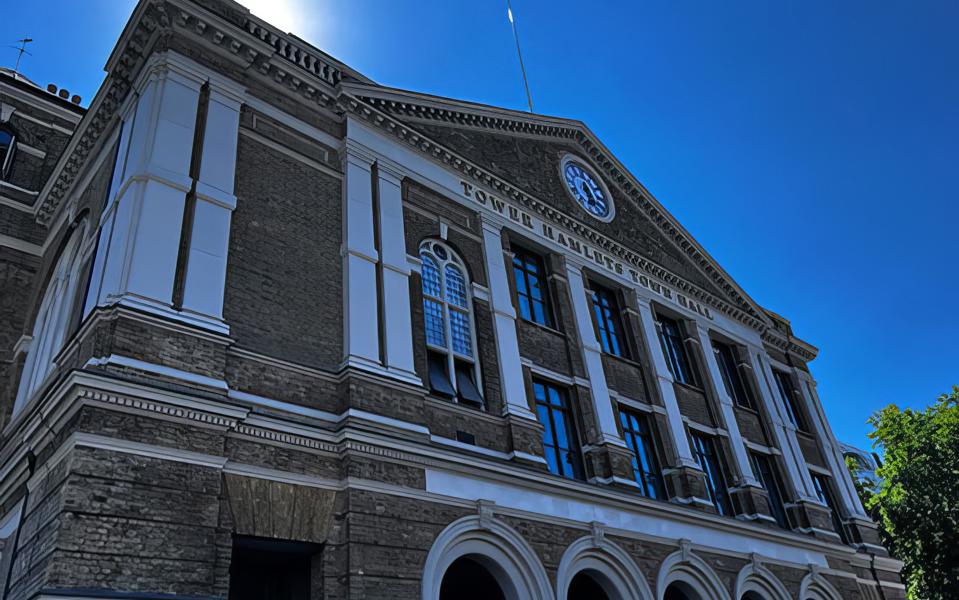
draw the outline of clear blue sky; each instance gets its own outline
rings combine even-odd
[[[827,413],[839,438],[866,447],[867,415],[889,403],[920,408],[959,382],[959,228],[959,34],[959,3],[953,0],[904,2],[876,1],[620,2],[513,0],[536,112],[582,119],[758,302],[792,320],[797,334],[822,349],[812,366]],[[504,1],[252,0],[254,12],[294,32],[384,85],[521,109],[525,101]],[[21,69],[42,85],[52,81],[89,100],[101,81],[103,65],[134,3],[128,0],[17,2],[5,1],[0,20],[0,40],[4,45],[27,35],[36,39]],[[16,54],[5,48],[0,64],[11,67]]]

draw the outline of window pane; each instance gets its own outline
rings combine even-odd
[[[518,298],[519,302],[520,314],[521,318],[528,320],[534,320],[533,315],[528,297],[524,295],[519,295]]]
[[[467,356],[472,356],[472,346],[469,319],[468,314],[450,309],[450,323],[452,343],[454,352]]]
[[[555,474],[571,478],[581,478],[582,467],[580,463],[579,448],[562,392],[552,386],[534,381],[533,387],[536,404],[537,417],[544,427],[543,442],[549,469]]]
[[[424,298],[424,317],[427,343],[446,348],[446,341],[445,322],[442,305],[435,301]]]
[[[464,309],[468,307],[467,300],[467,293],[465,279],[461,271],[456,267],[452,265],[447,265],[445,269],[446,281],[446,300],[451,304]]]
[[[438,266],[434,259],[427,254],[421,254],[421,258],[423,262],[421,271],[423,294],[439,298],[441,297],[441,292],[440,275]]]

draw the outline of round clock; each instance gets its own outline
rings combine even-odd
[[[603,221],[610,221],[613,216],[613,209],[612,200],[608,191],[603,183],[584,162],[571,155],[565,155],[561,161],[561,174],[568,191],[576,202],[593,217]]]

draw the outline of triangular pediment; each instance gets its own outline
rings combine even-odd
[[[380,115],[370,121],[383,126],[385,115],[416,132],[414,146],[436,159],[438,152],[456,166],[467,162],[466,172],[486,171],[497,189],[505,184],[522,191],[519,196],[554,209],[576,224],[577,230],[595,232],[597,238],[637,254],[667,275],[667,279],[714,301],[713,306],[759,329],[769,327],[769,317],[725,272],[666,210],[609,152],[586,126],[578,121],[535,115],[375,86],[349,86],[349,94],[364,104],[363,115],[373,109]],[[592,218],[582,210],[568,194],[559,169],[560,160],[567,152],[584,159],[604,179],[615,204],[615,217],[609,224]]]

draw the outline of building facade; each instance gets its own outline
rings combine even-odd
[[[11,73],[0,74],[0,219],[2,447],[0,451],[0,576],[6,598],[401,599],[903,599],[899,561],[888,557],[858,499],[808,369],[817,349],[793,335],[789,321],[756,304],[582,123],[387,88],[260,19],[229,0],[145,0],[138,5],[106,65],[106,79],[86,110]]]

